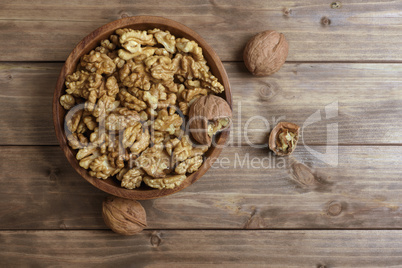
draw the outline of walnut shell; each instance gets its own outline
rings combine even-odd
[[[247,68],[253,75],[260,76],[267,76],[272,74],[278,71],[282,66],[285,62],[288,54],[288,43],[283,34],[275,31],[268,30],[257,34],[249,40],[244,50],[243,56],[244,62]]]
[[[147,226],[145,209],[142,206],[138,201],[121,198],[113,196],[109,196],[104,200],[103,205],[102,214],[105,224],[111,229],[115,232],[124,235],[132,235],[140,232]]]
[[[296,146],[298,140],[300,127],[295,124],[287,122],[281,122],[276,126],[274,127],[270,134],[269,139],[269,147],[275,154],[279,156],[284,156],[289,155],[295,150]]]
[[[212,142],[212,136],[219,131],[229,128],[231,124],[232,112],[231,108],[227,102],[222,98],[215,95],[208,95],[199,98],[195,101],[190,108],[189,113],[190,131],[194,139],[201,144],[210,146]]]

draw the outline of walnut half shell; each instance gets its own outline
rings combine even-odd
[[[269,147],[276,155],[280,156],[284,156],[289,155],[293,152],[296,147],[299,135],[299,131],[300,127],[295,124],[287,122],[281,122],[276,126],[275,126],[271,133],[269,137]]]
[[[194,139],[201,144],[210,146],[212,142],[212,138],[217,132],[222,131],[229,128],[232,122],[232,112],[230,107],[228,103],[222,98],[215,95],[208,95],[199,98],[194,102],[190,108],[189,113],[190,131]]]
[[[142,206],[138,201],[121,198],[113,196],[109,196],[104,200],[103,205],[102,213],[105,224],[111,229],[115,232],[124,235],[132,235],[140,232],[147,226],[145,209]]]

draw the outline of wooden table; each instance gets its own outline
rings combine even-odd
[[[367,267],[402,266],[402,41],[402,1],[353,0],[333,3],[319,0],[301,1],[57,1],[0,0],[0,91],[0,168],[0,267],[33,267],[56,266],[89,267],[210,267],[214,265],[229,267]],[[166,17],[185,24],[203,36],[221,58],[229,75],[233,93],[235,119],[229,146],[224,149],[217,163],[197,182],[179,193],[163,198],[141,202],[147,211],[148,227],[140,234],[124,238],[106,229],[101,216],[101,202],[107,195],[89,184],[71,168],[59,147],[53,130],[51,104],[56,80],[65,59],[76,44],[91,31],[104,24],[123,17],[136,15],[154,15]],[[280,71],[269,77],[254,77],[247,72],[242,61],[242,50],[248,39],[258,32],[271,29],[284,33],[291,46],[287,62]],[[289,121],[303,126],[301,140],[294,154],[287,158],[276,157],[266,148],[267,134],[277,121]]]

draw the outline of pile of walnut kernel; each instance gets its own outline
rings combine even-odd
[[[121,182],[121,186],[128,189],[139,188],[142,182],[151,187],[161,189],[171,189],[181,184],[189,174],[197,171],[203,162],[203,155],[208,149],[207,145],[200,146],[193,143],[183,130],[190,106],[197,98],[211,94],[224,92],[224,87],[210,71],[201,49],[196,42],[183,38],[177,38],[168,32],[157,29],[142,31],[125,28],[116,30],[109,38],[101,41],[98,47],[82,57],[74,73],[67,75],[65,80],[66,94],[60,97],[60,103],[67,110],[73,109],[66,115],[67,135],[70,147],[78,150],[76,156],[80,166],[89,170],[89,175],[102,179],[106,179],[114,176]]]

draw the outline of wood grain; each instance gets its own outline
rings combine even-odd
[[[147,231],[131,237],[123,237],[107,231],[0,231],[0,266],[5,267],[42,267],[46,266],[69,267],[136,267],[216,267],[335,267],[398,267],[402,261],[402,231],[365,231],[361,230],[347,231],[343,230],[327,231],[234,231],[228,230],[212,231],[187,231],[179,230],[171,231],[162,230],[158,231]]]
[[[57,144],[56,137],[52,125],[52,95],[55,87],[58,74],[60,71],[60,64],[55,64],[51,63],[45,64],[22,64],[2,63],[0,69],[0,131],[2,139],[1,144],[29,144],[36,141],[42,144]]]
[[[402,228],[402,186],[401,182],[402,172],[398,164],[402,162],[402,146],[340,146],[338,153],[338,164],[332,167],[314,156],[305,147],[299,146],[290,158],[273,157],[266,149],[255,149],[247,147],[229,147],[224,149],[219,159],[201,179],[189,187],[170,196],[141,202],[147,212],[148,228],[155,229],[322,229],[341,228],[345,229],[366,228]],[[71,168],[60,149],[55,146],[1,146],[0,151],[0,201],[0,229],[100,229],[106,228],[101,217],[101,203],[107,195],[89,184]],[[325,153],[325,147],[313,146],[309,149]],[[333,152],[325,161],[336,159],[337,155]]]
[[[279,72],[269,77],[260,78],[251,76],[246,70],[242,63],[225,63],[233,93],[234,123],[229,140],[230,144],[235,145],[263,144],[267,142],[267,132],[279,121],[286,120],[305,127],[307,118],[315,115],[322,119],[302,129],[301,143],[316,145],[331,144],[402,144],[402,107],[401,81],[402,73],[402,66],[398,64],[370,64],[322,63],[286,64]],[[2,145],[58,145],[53,129],[51,104],[53,92],[62,64],[56,63],[0,63],[0,132]],[[338,141],[329,135],[332,127],[338,129]],[[325,113],[332,103],[335,113]]]
[[[401,33],[400,31],[402,3],[398,1],[360,0],[347,1],[338,9],[331,8],[331,2],[317,0],[307,1],[224,1],[192,1],[190,5],[185,1],[174,1],[164,2],[143,0],[134,2],[113,0],[102,3],[98,1],[72,1],[67,4],[62,0],[32,3],[25,0],[18,1],[1,1],[0,6],[0,37],[4,53],[0,54],[0,61],[64,61],[77,43],[89,33],[104,24],[123,17],[141,15],[150,15],[163,16],[181,22],[199,33],[217,52],[224,61],[241,60],[241,53],[248,39],[258,32],[269,29],[284,33],[290,44],[289,61],[402,61]],[[326,23],[322,22],[323,17],[327,18]]]

